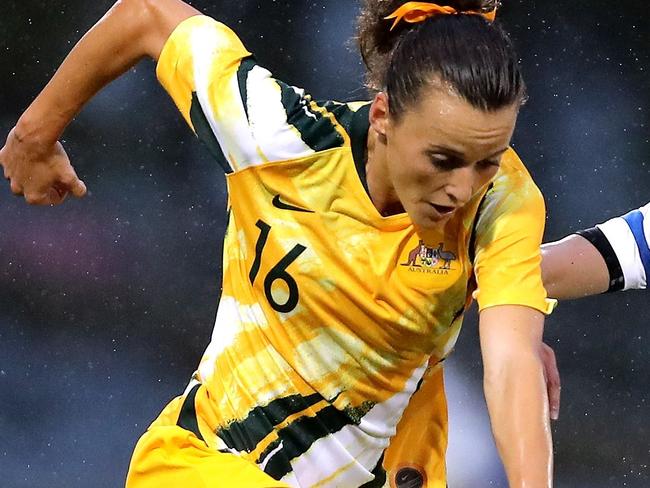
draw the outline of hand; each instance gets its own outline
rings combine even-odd
[[[18,137],[15,127],[9,134],[5,145],[0,151],[0,164],[4,169],[4,175],[6,179],[10,180],[11,190],[15,195],[23,195],[28,204],[41,205],[56,205],[62,203],[70,192],[77,197],[83,197],[86,193],[86,186],[77,176],[63,147],[58,141],[53,144],[43,144]]]
[[[542,342],[541,353],[541,358],[543,363],[545,379],[546,379],[549,402],[550,414],[551,419],[558,420],[559,416],[561,385],[559,371],[557,365],[555,354],[552,348],[546,344]]]

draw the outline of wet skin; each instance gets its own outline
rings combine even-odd
[[[493,112],[487,112],[472,106],[442,84],[438,83],[421,96],[418,104],[408,109],[396,120],[390,115],[388,96],[384,93],[377,94],[370,109],[371,130],[369,135],[367,172],[370,195],[382,216],[407,212],[416,227],[429,229],[441,226],[487,184],[497,174],[501,158],[509,146],[518,115],[519,103]]]

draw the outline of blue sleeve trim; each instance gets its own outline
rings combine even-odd
[[[631,230],[637,245],[646,276],[646,280],[650,280],[650,249],[647,242],[643,226],[644,218],[643,214],[639,210],[635,210],[623,216],[623,218],[627,223]]]

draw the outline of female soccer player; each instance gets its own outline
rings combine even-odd
[[[634,289],[646,289],[650,267],[650,202],[643,207],[589,229],[581,231],[557,242],[545,244],[542,248],[544,284],[551,295],[559,299],[572,299],[607,292]]]
[[[147,54],[157,60],[157,75],[186,120],[227,174],[230,208],[224,251],[223,290],[212,339],[186,392],[169,404],[137,443],[126,482],[132,487],[221,486],[252,487],[297,486],[383,487],[387,481],[397,487],[445,487],[446,412],[441,363],[456,342],[465,308],[474,295],[479,304],[485,391],[494,433],[511,487],[550,487],[552,454],[547,397],[540,355],[544,315],[553,307],[542,285],[539,250],[545,217],[542,196],[509,144],[526,88],[508,36],[492,22],[496,7],[494,1],[466,0],[443,5],[389,0],[365,0],[360,19],[360,43],[374,97],[371,103],[317,102],[304,91],[274,78],[245,48],[233,31],[178,0],[121,0],[82,39],[10,133],[0,157],[13,192],[36,204],[60,203],[68,193],[81,197],[86,191],[57,140],[69,121],[96,92]]]

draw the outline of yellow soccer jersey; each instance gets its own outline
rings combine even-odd
[[[365,181],[365,152],[368,130],[368,103],[315,102],[306,92],[277,80],[252,57],[231,29],[207,17],[195,16],[178,26],[164,47],[157,68],[158,77],[190,125],[227,173],[230,212],[223,257],[223,289],[212,338],[191,385],[195,411],[183,411],[179,421],[193,430],[212,448],[235,453],[252,461],[272,477],[295,487],[384,486],[387,478],[382,459],[426,370],[431,371],[450,352],[457,338],[464,310],[475,290],[471,278],[476,262],[477,298],[482,308],[502,304],[522,304],[547,312],[546,294],[541,284],[539,247],[544,220],[542,197],[513,151],[507,152],[497,179],[441,229],[418,236],[407,214],[381,217],[369,198]]]

